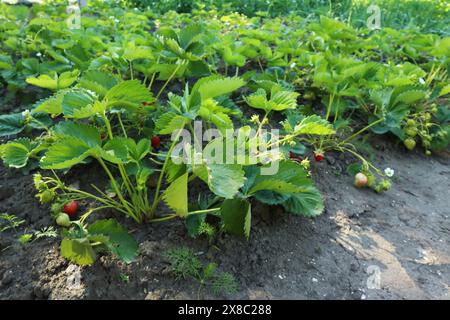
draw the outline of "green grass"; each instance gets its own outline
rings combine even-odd
[[[263,12],[272,17],[287,15],[293,13],[309,19],[316,19],[321,15],[331,16],[344,21],[349,21],[353,26],[358,27],[364,26],[368,17],[367,9],[372,3],[379,6],[381,10],[382,26],[398,29],[407,28],[414,28],[424,32],[428,32],[446,35],[450,35],[450,2],[443,0],[343,0],[339,1],[321,0],[274,0],[270,1],[262,0],[206,0],[202,1],[180,0],[129,0],[130,5],[145,7],[150,7],[154,12],[163,13],[172,10],[182,13],[187,13],[199,8],[216,9],[220,12],[239,12],[250,17]]]

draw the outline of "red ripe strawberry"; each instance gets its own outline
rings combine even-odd
[[[70,217],[74,217],[76,214],[78,209],[78,205],[77,201],[73,200],[65,204],[63,208],[63,212],[67,214]]]
[[[160,138],[159,136],[155,136],[151,138],[151,143],[152,147],[157,149],[160,148]]]
[[[147,106],[151,104],[148,102],[145,102],[141,103],[145,106]]]
[[[325,159],[324,154],[321,152],[314,152],[314,156],[315,160],[319,162]]]
[[[296,154],[291,151],[290,150],[289,157],[290,159],[297,162],[300,162],[301,160]]]

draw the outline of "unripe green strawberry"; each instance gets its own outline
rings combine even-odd
[[[412,126],[416,126],[416,121],[412,119],[408,119],[407,122],[407,126],[414,127]]]
[[[385,179],[381,181],[380,184],[383,190],[387,191],[388,190],[391,188],[391,182],[388,180]]]
[[[368,181],[367,180],[367,185],[368,187],[372,187],[374,184],[376,180],[376,178],[374,174],[370,173],[368,174],[366,174]]]
[[[416,144],[415,140],[410,138],[408,138],[404,140],[404,144],[407,149],[409,150],[413,150],[415,148]]]
[[[409,126],[405,128],[405,133],[410,137],[415,137],[417,135],[418,131],[419,130],[415,127],[409,127]]]
[[[373,189],[378,193],[381,193],[383,190],[382,186],[383,185],[379,184]]]
[[[65,213],[61,213],[57,216],[56,221],[56,223],[60,226],[65,227],[69,227],[71,223],[69,215],[68,215]]]
[[[54,193],[53,192],[49,190],[46,190],[39,194],[41,204],[42,203],[48,203],[52,201],[54,197]]]
[[[313,100],[315,98],[315,94],[312,92],[306,92],[303,97],[306,100]]]

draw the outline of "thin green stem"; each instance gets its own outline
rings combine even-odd
[[[115,207],[111,205],[104,205],[106,206],[102,206],[94,208],[93,208],[89,210],[84,214],[81,216],[80,221],[81,223],[85,223],[84,222],[90,215],[96,211],[100,211],[101,210],[110,208],[115,209]]]
[[[356,157],[358,158],[365,163],[366,163],[380,175],[384,175],[383,174],[379,169],[374,166],[368,161],[363,157],[356,152],[348,148],[343,147],[339,148],[344,151],[346,151],[350,153]]]
[[[207,214],[207,213],[220,211],[221,208],[210,208],[212,209],[208,209],[193,211],[189,212],[188,215],[201,214]]]
[[[360,134],[372,127],[381,122],[385,120],[382,118],[381,118],[374,122],[373,122],[367,126],[355,133],[346,139],[342,141],[339,145],[344,144],[350,141],[356,137]]]
[[[108,135],[110,139],[113,139],[113,134],[112,130],[111,125],[106,115],[106,113],[103,113],[102,115],[102,119],[104,120],[106,128],[107,128]]]
[[[121,202],[130,216],[139,223],[140,223],[140,221],[139,217],[137,217],[127,201],[124,198],[118,186],[116,181],[113,176],[111,172],[101,157],[98,157],[97,159],[107,174],[115,191]]]
[[[334,100],[335,93],[333,92],[330,96],[328,107],[327,106],[326,120],[328,120],[330,116],[331,112],[332,105]]]
[[[91,194],[80,190],[67,187],[66,186],[66,190],[71,192],[72,193],[76,194],[80,194],[84,196],[86,198],[90,198],[106,205],[111,206],[115,208],[115,210],[119,211],[128,215],[128,212],[119,207],[123,206],[120,203],[116,202],[115,201],[110,203],[110,202],[104,199]]]
[[[174,215],[169,215],[159,218],[149,220],[149,222],[154,223],[163,222],[168,221],[174,219],[178,217],[177,215],[173,214]]]
[[[259,58],[257,59],[261,72],[264,73],[264,71],[263,67]]]
[[[177,66],[174,71],[166,81],[163,86],[158,93],[156,97],[156,99],[158,99],[168,84],[176,74],[181,66],[183,62],[183,59]]]
[[[133,63],[134,62],[130,61],[130,75],[132,81],[134,78]]]
[[[153,73],[149,84],[148,89],[151,90],[154,80],[156,76],[156,72],[154,73]],[[156,62],[156,64],[159,64],[160,58],[159,56]]]
[[[117,117],[121,128],[122,132],[126,139],[127,137],[128,139],[127,133],[123,124],[122,119],[120,113],[117,113]]]
[[[150,219],[152,219],[154,214],[154,212],[159,201],[160,196],[159,196],[162,180],[170,158],[170,156],[178,140],[178,139],[182,132],[181,128],[176,135],[172,143],[168,152],[159,176],[156,188],[153,202],[152,206],[148,215]]]
[[[128,177],[128,176],[124,167],[122,164],[118,164],[119,171],[125,186],[130,196],[133,193],[132,184]],[[103,113],[102,116],[103,119],[107,128],[109,139],[114,139],[113,134],[110,122],[106,115],[106,113]],[[123,127],[123,131],[125,132],[125,130]],[[113,178],[114,182],[115,184],[115,180]],[[102,161],[104,164],[103,160]]]

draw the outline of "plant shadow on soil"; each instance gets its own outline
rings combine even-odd
[[[208,290],[202,291],[201,298],[274,299],[450,299],[450,196],[450,157],[448,151],[428,158],[417,152],[407,153],[390,142],[374,141],[375,163],[381,168],[390,167],[395,170],[393,189],[379,195],[368,189],[355,189],[352,185],[353,178],[346,173],[346,167],[354,161],[344,155],[328,154],[326,162],[312,162],[312,175],[325,200],[325,211],[322,216],[312,219],[285,214],[280,208],[263,206],[254,203],[251,235],[248,241],[225,234],[220,235],[211,246],[205,238],[190,239],[182,221],[153,225],[138,226],[111,212],[101,213],[102,217],[114,216],[126,225],[140,243],[140,253],[136,261],[130,264],[125,264],[110,256],[101,256],[93,266],[83,268],[70,264],[59,256],[59,240],[53,239],[40,240],[24,246],[17,242],[17,237],[26,231],[37,230],[52,224],[47,207],[40,206],[35,198],[32,176],[0,167],[0,211],[16,215],[27,222],[18,228],[0,234],[0,299],[197,299],[198,286],[194,280],[175,281],[170,274],[167,263],[161,255],[164,250],[178,246],[191,246],[203,262],[216,262],[220,270],[235,274],[241,288],[235,295],[215,296]],[[84,189],[93,181],[99,184],[96,164],[71,171],[64,179],[70,183],[79,182]]]

